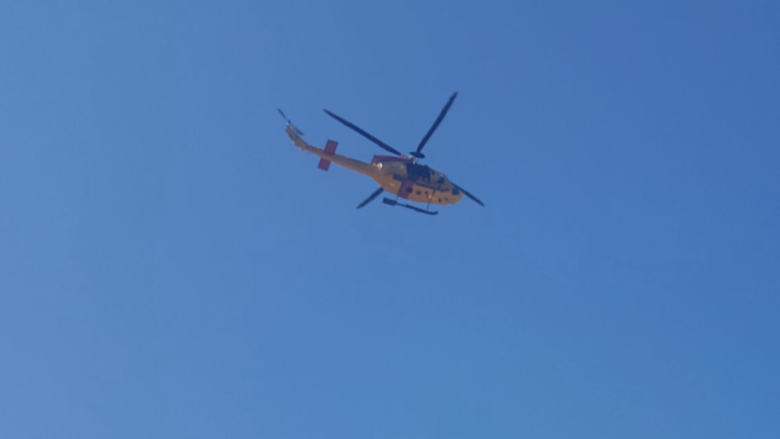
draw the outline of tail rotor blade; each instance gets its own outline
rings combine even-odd
[[[432,126],[427,133],[420,143],[416,151],[411,153],[412,156],[416,157],[421,159],[425,157],[421,152],[421,151],[444,118],[458,95],[458,92],[455,92],[451,97],[445,106],[442,110]]]
[[[403,154],[388,145],[357,126],[335,114],[326,109],[325,108],[325,113],[362,135],[376,144],[382,148],[394,154],[399,156],[403,156]]]
[[[301,136],[305,135],[304,134],[301,130],[299,130],[285,114],[280,108],[276,108],[280,114],[286,121],[295,131],[297,133]]]
[[[372,201],[384,191],[385,190],[381,187],[380,187],[365,200],[359,205],[358,204],[357,209],[360,209]]]

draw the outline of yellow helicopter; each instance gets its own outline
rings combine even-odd
[[[385,191],[396,196],[395,199],[384,197],[383,203],[393,206],[401,206],[423,214],[435,215],[439,212],[429,210],[431,204],[438,205],[458,204],[464,195],[484,207],[482,202],[461,187],[449,181],[446,175],[427,166],[418,164],[417,160],[425,157],[421,151],[448,112],[458,94],[456,91],[451,97],[415,151],[410,152],[410,156],[406,156],[357,126],[326,109],[327,114],[362,135],[395,156],[375,155],[370,164],[335,153],[338,143],[329,139],[324,149],[310,145],[303,140],[303,134],[279,108],[278,111],[287,122],[286,131],[295,146],[304,151],[320,157],[319,168],[325,171],[329,169],[331,162],[369,177],[376,181],[380,187],[365,200],[357,206],[359,210]],[[398,201],[398,198],[414,202],[427,204],[425,209]]]

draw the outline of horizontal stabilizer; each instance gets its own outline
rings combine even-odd
[[[324,153],[331,155],[335,154],[338,144],[339,143],[331,140],[328,140],[324,149]],[[332,162],[324,158],[321,158],[318,167],[324,171],[328,171],[331,163]]]

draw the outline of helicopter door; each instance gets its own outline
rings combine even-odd
[[[414,183],[409,180],[405,180],[401,186],[397,195],[402,198],[407,199],[412,194]]]

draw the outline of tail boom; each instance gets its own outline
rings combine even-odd
[[[335,153],[338,143],[334,141],[328,141],[325,149],[323,149],[310,145],[302,138],[291,124],[287,124],[286,131],[294,145],[304,151],[320,157],[319,168],[328,171],[331,162],[354,171],[373,178],[379,173],[378,169],[373,165],[341,155]]]

